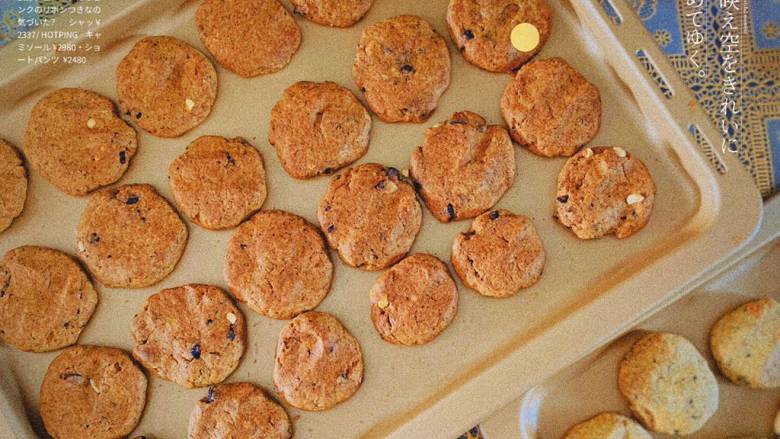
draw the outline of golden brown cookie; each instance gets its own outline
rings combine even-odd
[[[558,177],[555,215],[560,223],[571,230],[579,239],[592,239],[612,234],[621,240],[642,229],[650,218],[654,205],[656,188],[650,173],[641,161],[620,147],[595,147],[582,150],[567,160]]]
[[[711,350],[721,371],[730,380],[736,384],[757,388],[774,388],[780,386],[780,303],[769,297],[748,302],[723,315],[713,327],[710,333],[710,342]]]
[[[253,213],[261,208],[267,196],[265,169],[262,155],[251,145],[242,138],[229,139],[218,136],[201,136],[190,144],[184,153],[175,159],[171,164],[168,172],[169,182],[176,202],[183,213],[193,222],[205,228],[215,230],[235,227]]]
[[[54,350],[74,344],[91,317],[98,301],[98,294],[87,276],[71,257],[54,249],[34,246],[24,246],[8,251],[0,262],[0,339],[24,351],[42,352]]]
[[[476,66],[491,72],[510,72],[517,69],[541,50],[551,32],[552,12],[546,0],[451,0],[447,10],[447,24],[452,39],[467,61]],[[510,37],[515,26],[522,23],[529,23],[535,27],[539,34],[539,43],[534,49],[528,52],[519,51],[513,46]]]
[[[145,37],[138,41],[133,48],[122,60],[117,69],[116,84],[121,110],[140,127],[157,137],[178,137],[202,123],[210,114],[217,95],[218,82],[216,70],[209,60],[200,52],[190,45],[176,38],[164,36]]]
[[[601,115],[601,102],[599,90],[590,83],[564,60],[560,58],[552,58],[530,62],[523,66],[507,86],[501,99],[501,110],[513,139],[537,155],[548,157],[561,156],[570,156],[576,152],[578,148],[593,139],[599,130]]]
[[[92,196],[81,216],[77,229],[77,245],[78,255],[87,266],[94,277],[105,286],[117,288],[141,288],[153,285],[167,276],[173,269],[183,253],[188,237],[187,228],[171,206],[152,186],[144,184],[131,184],[103,190]]]
[[[7,141],[0,139],[0,232],[6,230],[11,224],[13,220],[21,214],[27,197],[27,189],[28,183],[26,170],[18,153],[14,147]]]
[[[275,147],[280,161],[286,172],[294,178],[303,179],[314,177],[323,174],[330,174],[362,157],[367,151],[372,121],[368,112],[353,94],[347,89],[333,82],[318,83],[303,81],[294,84],[285,90],[283,98],[273,107],[269,133],[269,142]]]
[[[144,367],[162,378],[190,388],[216,384],[225,380],[237,367],[245,349],[246,330],[244,316],[220,288],[210,285],[190,284],[163,290],[147,298],[142,310],[133,317],[132,333],[135,344],[132,354]]]
[[[42,382],[40,394],[40,413],[47,432],[56,439],[82,438],[99,439],[110,439],[124,437],[131,433],[140,419],[146,400],[147,378],[124,351],[110,347],[78,345],[66,349],[54,359],[48,368]]]
[[[371,318],[375,328],[383,339],[391,343],[405,345],[416,345],[430,342],[449,326],[457,313],[458,291],[446,265],[437,258],[429,254],[417,253],[404,259],[384,273],[375,281],[370,291],[371,311]]]
[[[301,44],[301,32],[293,17],[278,0],[204,0],[196,12],[195,23],[200,39],[219,64],[243,77],[250,77],[279,71],[289,64]]]
[[[381,270],[400,260],[410,249],[420,229],[422,218],[421,208],[412,185],[402,179],[398,170],[373,163],[369,163],[348,169],[333,177],[327,192],[319,204],[318,217],[321,228],[331,246],[348,265],[369,271]]]
[[[602,412],[594,417],[580,423],[570,428],[564,436],[565,439],[652,439],[652,436],[634,420],[625,416],[616,413],[606,412]]]
[[[357,84],[364,93],[365,98],[372,111],[385,122],[421,122],[427,120],[438,104],[439,99],[449,85],[451,68],[448,48],[444,40],[427,21],[419,17],[410,15],[401,15],[384,20],[365,28],[361,36],[353,66],[353,74]]]
[[[281,332],[277,346],[273,378],[277,394],[292,406],[309,411],[319,411],[328,409],[351,397],[359,388],[363,379],[363,361],[359,343],[341,324],[334,316],[320,312],[306,312],[288,322]]]
[[[269,317],[279,319],[290,319],[303,312],[313,309],[324,299],[330,288],[333,268],[319,230],[301,217],[281,211],[261,211],[239,227],[229,241],[225,256],[224,274],[230,289],[238,299],[245,302],[255,311]]]
[[[81,196],[101,187],[115,182],[122,177],[137,149],[136,131],[117,116],[113,102],[101,95],[91,91],[77,88],[62,88],[47,94],[34,105],[26,130],[24,152],[32,168],[52,184],[67,194]]]
[[[619,389],[628,402],[632,412],[648,429],[659,433],[683,435],[691,434],[699,430],[717,410],[719,394],[717,382],[706,361],[690,341],[678,335],[667,333],[649,333],[636,342],[620,364],[618,380]]]
[[[482,117],[472,112],[456,112],[447,120],[428,129],[422,146],[416,148],[412,155],[409,171],[411,176],[419,185],[419,192],[434,217],[442,223],[466,218],[473,218],[494,206],[513,183],[515,174],[515,154],[511,139],[503,127],[496,125],[488,125]]]
[[[250,383],[244,382],[223,384],[209,389],[207,395],[199,401],[191,413],[188,431],[188,439],[238,438],[247,439],[288,439],[292,437],[292,426],[289,418],[283,407],[267,397],[262,389]]]
[[[373,0],[290,0],[294,7],[294,12],[300,14],[310,20],[319,24],[336,27],[347,27],[351,26],[360,20],[368,11],[372,5]]]

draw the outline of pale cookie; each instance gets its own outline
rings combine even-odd
[[[0,233],[9,227],[14,219],[20,215],[24,207],[27,196],[27,190],[28,184],[27,173],[20,156],[16,150],[11,144],[0,138]]]
[[[32,168],[53,185],[67,194],[79,196],[84,195],[98,188],[118,181],[126,171],[137,149],[137,136],[135,130],[118,117],[113,102],[101,95],[91,91],[77,88],[63,88],[49,93],[36,103],[29,120],[25,136],[24,153]]]
[[[91,197],[79,221],[76,242],[78,254],[94,277],[105,286],[116,288],[141,288],[153,285],[167,276],[174,268],[185,248],[188,236],[187,228],[171,206],[152,186],[144,184],[132,184],[100,191]]]
[[[269,317],[279,319],[290,319],[303,312],[313,309],[324,299],[330,288],[333,270],[324,242],[319,230],[299,216],[280,211],[261,211],[238,228],[228,243],[224,261],[224,274],[230,289],[238,299],[245,302],[255,311]]]
[[[40,413],[47,432],[56,439],[82,438],[99,439],[110,439],[128,436],[139,422],[146,400],[147,378],[124,351],[110,347],[78,345],[66,349],[54,359],[48,368],[42,382],[40,394]]]
[[[372,5],[373,0],[290,0],[294,7],[294,11],[308,19],[319,24],[336,27],[347,27],[351,26],[360,20],[368,11]]]
[[[242,138],[229,139],[217,136],[202,136],[191,143],[183,154],[177,157],[171,164],[168,171],[169,182],[176,202],[185,216],[195,223],[207,229],[216,230],[235,227],[262,207],[267,195],[266,176],[262,154]]]
[[[618,380],[619,390],[628,402],[632,412],[648,429],[660,433],[682,435],[691,434],[701,429],[718,408],[719,391],[717,382],[705,359],[687,339],[677,335],[666,333],[651,333],[644,336],[634,344],[620,364]]]
[[[98,301],[98,294],[87,276],[70,256],[53,249],[33,246],[22,246],[7,252],[0,263],[0,339],[24,351],[41,352],[55,350],[76,343],[82,330],[91,318]]]
[[[567,160],[558,176],[555,216],[561,224],[570,229],[579,239],[592,239],[611,234],[622,240],[642,229],[649,221],[655,202],[656,187],[648,170],[640,160],[628,152],[618,147],[585,148]]]
[[[303,179],[314,177],[323,174],[331,174],[337,170],[354,162],[367,152],[372,121],[368,112],[350,90],[332,82],[317,83],[302,81],[294,84],[285,90],[282,99],[276,103],[272,110],[269,134],[269,141],[275,148],[280,161],[286,172],[294,178]]]
[[[606,412],[602,412],[594,417],[575,425],[568,430],[563,439],[652,439],[652,436],[639,424],[632,419],[616,413]]]

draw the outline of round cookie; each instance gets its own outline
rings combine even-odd
[[[341,324],[336,318],[328,314],[319,312],[306,312],[288,322],[281,332],[277,346],[273,377],[277,394],[292,406],[309,411],[319,411],[328,409],[351,397],[359,388],[363,379],[363,359],[358,341]]]
[[[546,0],[451,0],[447,10],[447,23],[452,40],[469,63],[491,72],[509,72],[514,71],[540,51],[551,33],[552,12]],[[529,52],[518,51],[513,45],[510,37],[515,26],[522,23],[529,23],[535,27],[539,34],[539,44]]]
[[[652,436],[634,420],[625,416],[616,413],[606,412],[602,412],[594,417],[575,425],[568,430],[563,439],[602,439],[606,438],[623,439],[652,439]]]
[[[584,148],[566,161],[558,176],[555,217],[564,226],[570,229],[579,239],[592,239],[612,234],[621,240],[642,229],[649,220],[654,206],[656,189],[652,177],[643,163],[631,154],[619,147]]]
[[[239,227],[229,241],[225,256],[224,274],[230,289],[236,297],[258,313],[275,319],[290,319],[303,312],[314,308],[324,299],[330,288],[333,270],[323,239],[318,229],[299,216],[280,211],[261,211]]]
[[[419,17],[410,15],[401,15],[384,20],[365,28],[361,36],[353,66],[353,75],[358,86],[364,93],[366,101],[373,112],[385,122],[421,122],[427,120],[438,104],[439,99],[449,85],[451,68],[448,48],[444,40],[427,21]]]
[[[494,206],[513,183],[515,174],[515,154],[511,139],[503,127],[496,125],[488,125],[482,117],[474,113],[466,111],[452,114],[449,119],[426,130],[424,144],[413,151],[409,169],[411,177],[419,184],[419,192],[434,217],[442,223],[466,218],[473,218]]]
[[[113,102],[101,95],[91,91],[77,88],[62,88],[47,94],[34,105],[26,130],[24,152],[32,168],[48,181],[62,191],[71,195],[82,196],[98,188],[115,182],[122,177],[137,149],[137,136],[135,130],[118,117]]]
[[[188,237],[187,228],[171,206],[152,186],[144,184],[133,184],[102,190],[91,197],[80,219],[77,229],[77,253],[94,277],[105,286],[117,288],[141,288],[153,285],[167,276],[173,269],[183,253]]]
[[[303,179],[314,177],[323,174],[330,174],[362,157],[367,151],[372,121],[368,112],[354,95],[347,89],[333,82],[318,83],[303,81],[294,84],[285,90],[283,98],[273,107],[269,133],[269,142],[275,147],[280,161],[286,172],[294,178]]]
[[[6,230],[11,224],[13,220],[21,214],[26,200],[28,183],[26,170],[18,153],[12,145],[3,139],[0,139],[0,232]]]
[[[292,437],[292,426],[289,418],[283,407],[268,398],[262,389],[250,383],[241,382],[224,384],[209,388],[207,396],[200,400],[191,413],[188,430],[188,439],[236,438],[253,439],[288,439]]]
[[[202,136],[191,143],[183,154],[177,157],[171,164],[168,172],[169,182],[176,202],[183,213],[193,222],[207,229],[216,230],[235,227],[261,207],[266,199],[266,177],[262,155],[252,146],[242,138],[229,139],[217,136]]]
[[[106,439],[125,437],[131,433],[139,421],[146,401],[147,378],[124,351],[110,347],[78,345],[66,349],[51,362],[42,381],[40,396],[40,413],[47,432],[52,436],[59,439],[77,438]]]
[[[246,331],[244,317],[240,311],[220,288],[211,285],[190,284],[163,290],[147,298],[142,310],[133,317],[132,333],[135,344],[132,354],[144,367],[162,378],[190,388],[211,385],[222,382],[237,368],[245,348]]]
[[[33,246],[23,246],[8,251],[0,262],[0,339],[24,351],[42,352],[55,350],[76,343],[82,330],[91,318],[98,301],[98,294],[87,276],[70,256],[53,249]]]
[[[433,255],[418,253],[404,259],[384,273],[375,281],[370,291],[371,311],[371,318],[375,328],[383,339],[391,343],[403,345],[416,345],[428,343],[435,338],[451,324],[457,312],[458,292],[455,283],[451,277],[446,265]]]
[[[601,115],[601,102],[599,90],[590,83],[564,60],[560,58],[551,58],[531,62],[523,66],[507,86],[502,96],[500,105],[503,117],[509,127],[512,138],[535,154],[546,157],[570,156],[576,152],[578,148],[593,139],[599,130]]]
[[[412,185],[401,179],[399,171],[394,168],[386,168],[379,164],[369,163],[348,169],[332,178],[327,192],[319,204],[318,215],[319,222],[331,248],[335,249],[346,264],[368,271],[377,271],[388,267],[402,258],[410,249],[421,226],[422,212]]]
[[[780,304],[772,298],[762,298],[744,304],[722,316],[710,331],[710,342],[711,350],[722,373],[735,384],[744,385],[754,388],[774,388],[780,386]]]
[[[121,110],[139,126],[153,135],[160,137],[178,137],[202,123],[210,114],[217,95],[218,82],[216,70],[209,60],[198,50],[186,43],[173,37],[161,36],[145,37],[138,41],[133,48],[122,60],[117,69],[116,84]]]
[[[494,297],[505,297],[513,295],[521,289],[534,285],[542,275],[546,258],[542,242],[534,226],[527,217],[513,214],[502,209],[484,213],[475,218],[469,230],[460,234],[455,238],[452,248],[451,262],[458,276],[466,286],[485,296]]]
[[[626,398],[633,413],[647,428],[653,431],[666,434],[687,435],[698,431],[717,410],[719,394],[717,382],[705,359],[688,340],[678,335],[667,333],[651,333],[644,336],[635,343],[619,365],[618,384],[621,394]]]
[[[360,20],[368,11],[372,5],[373,0],[290,0],[294,7],[294,12],[300,14],[310,20],[319,24],[336,27],[347,27],[351,26]]]
[[[289,64],[301,44],[301,32],[293,17],[278,0],[204,0],[196,12],[195,23],[200,39],[219,64],[243,77],[250,77],[277,72]]]

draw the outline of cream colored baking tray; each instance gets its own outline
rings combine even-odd
[[[696,279],[734,253],[753,235],[761,218],[760,198],[749,177],[731,156],[720,157],[726,173],[717,172],[692,140],[688,126],[695,123],[714,145],[721,142],[642,27],[621,5],[622,25],[613,25],[595,0],[571,2],[550,0],[555,12],[552,35],[539,57],[563,56],[600,89],[604,107],[601,131],[592,145],[622,145],[644,161],[658,183],[657,207],[646,229],[623,242],[610,237],[590,242],[580,241],[552,219],[555,181],[564,159],[542,159],[517,147],[518,179],[498,206],[532,217],[544,241],[549,261],[539,284],[509,299],[490,300],[460,286],[460,309],[452,326],[430,345],[412,348],[388,345],[375,332],[370,321],[368,289],[378,274],[360,272],[337,263],[332,291],[318,309],[336,314],[362,344],[366,365],[365,384],[351,400],[325,413],[306,413],[290,408],[298,437],[445,437],[457,435],[536,384],[630,328],[643,317],[683,295]],[[421,14],[444,36],[447,0],[378,0],[363,21],[348,30],[325,28],[298,18],[304,36],[301,49],[287,69],[272,75],[245,80],[218,67],[220,90],[213,113],[204,124],[179,139],[159,139],[139,131],[140,149],[121,183],[148,182],[172,200],[166,177],[167,166],[194,138],[206,134],[245,137],[265,155],[270,195],[264,207],[287,210],[316,223],[316,206],[329,180],[295,181],[285,174],[266,139],[271,107],[286,87],[298,80],[334,80],[356,91],[350,69],[361,30],[370,23],[401,13]],[[197,1],[164,0],[103,0],[103,53],[85,66],[18,67],[13,50],[0,50],[0,134],[20,146],[31,106],[45,93],[59,86],[83,86],[115,99],[114,72],[119,61],[142,35],[165,34],[181,38],[203,50],[192,21]],[[190,238],[184,256],[174,272],[156,287],[133,291],[100,288],[101,303],[79,342],[131,348],[130,321],[147,296],[161,289],[194,281],[224,286],[221,261],[230,232],[209,232],[190,224]],[[359,163],[376,162],[405,169],[413,148],[421,141],[425,128],[464,108],[481,114],[493,123],[501,123],[498,100],[510,76],[483,72],[465,62],[451,43],[453,65],[452,84],[428,123],[391,125],[375,120],[369,152]],[[45,245],[75,254],[75,226],[88,199],[63,195],[33,172],[26,211],[0,238],[0,253],[23,244]],[[191,408],[206,390],[188,390],[152,377],[149,388],[148,403],[137,433],[151,433],[163,438],[183,437]],[[282,322],[264,318],[242,307],[248,317],[249,346],[241,365],[229,381],[249,380],[271,389],[274,348]],[[2,346],[3,364],[19,383],[24,409],[35,429],[41,430],[37,407],[40,381],[55,353],[30,355]],[[452,239],[470,224],[466,221],[442,226],[427,213],[413,251],[430,252],[448,261]],[[654,58],[675,95],[665,99],[633,54],[641,49]]]

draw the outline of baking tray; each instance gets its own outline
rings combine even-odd
[[[622,25],[612,24],[596,1],[551,1],[555,14],[552,35],[539,57],[563,56],[600,89],[604,108],[601,129],[592,145],[621,145],[643,160],[655,178],[658,190],[655,212],[646,229],[622,242],[610,237],[583,243],[552,219],[556,176],[565,160],[539,158],[517,147],[518,178],[498,206],[532,217],[544,242],[549,260],[540,283],[510,299],[490,300],[460,286],[459,313],[451,327],[431,344],[410,349],[382,342],[370,322],[368,289],[378,273],[363,273],[336,262],[333,289],[318,309],[335,314],[360,341],[366,362],[365,382],[353,399],[323,413],[305,413],[289,407],[298,437],[445,437],[459,434],[538,383],[634,325],[639,319],[686,293],[691,282],[738,250],[754,233],[761,219],[760,198],[751,180],[731,155],[719,157],[727,173],[717,173],[693,141],[688,128],[693,122],[712,143],[720,145],[717,134],[663,59],[649,34],[624,11]],[[275,74],[244,80],[218,66],[219,94],[213,112],[204,124],[179,139],[159,139],[139,130],[139,150],[121,183],[149,182],[171,201],[166,175],[167,166],[196,137],[206,134],[247,137],[265,156],[269,188],[265,209],[285,209],[316,223],[316,206],[328,183],[327,178],[299,182],[285,175],[267,138],[270,110],[285,88],[297,80],[334,80],[356,91],[350,69],[361,30],[370,23],[402,13],[415,13],[430,21],[448,42],[453,63],[452,84],[428,123],[385,125],[375,117],[369,153],[358,163],[377,162],[403,169],[427,127],[464,108],[481,114],[492,123],[501,123],[498,100],[510,76],[484,72],[466,63],[446,36],[445,11],[447,0],[377,0],[367,16],[353,28],[342,30],[323,27],[298,18],[303,34],[303,46],[287,68]],[[102,54],[85,66],[19,66],[11,49],[0,52],[0,134],[19,146],[31,108],[44,93],[62,86],[83,86],[115,99],[114,72],[119,61],[142,35],[166,34],[176,36],[204,51],[192,23],[197,1],[104,0]],[[79,342],[131,348],[130,321],[147,297],[161,289],[195,281],[223,286],[222,256],[231,232],[210,232],[190,224],[190,238],[182,260],[171,275],[155,287],[130,291],[99,287],[101,303]],[[75,254],[75,227],[87,200],[63,195],[33,172],[25,213],[0,238],[0,253],[23,244],[45,245]],[[189,390],[153,377],[149,384],[148,403],[136,433],[151,433],[163,438],[182,437],[191,408],[206,390]],[[283,322],[262,317],[241,306],[248,318],[249,338],[246,356],[229,381],[249,380],[271,390],[274,347]],[[19,384],[23,405],[35,429],[41,430],[37,412],[39,385],[54,354],[21,353],[3,346],[4,363]],[[469,221],[441,225],[425,210],[422,228],[412,251],[426,251],[448,261],[452,239],[469,226]],[[633,54],[640,49],[654,57],[676,95],[665,99]]]

